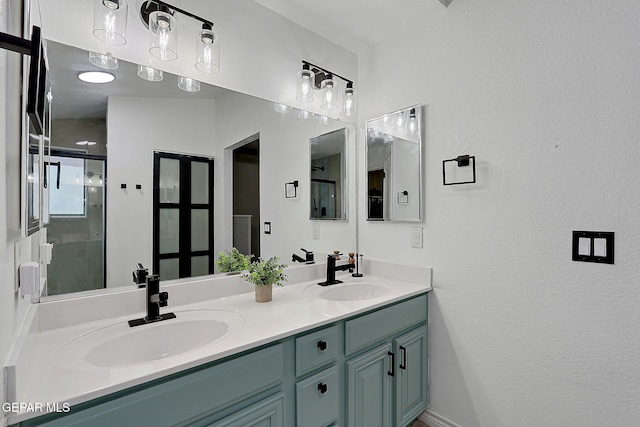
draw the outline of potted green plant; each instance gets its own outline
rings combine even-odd
[[[242,277],[247,281],[255,285],[255,300],[258,302],[268,302],[272,300],[272,285],[282,286],[284,281],[286,281],[286,275],[282,272],[287,266],[284,264],[278,264],[279,258],[273,257],[267,260],[260,258],[249,265],[248,270]]]
[[[252,255],[245,255],[239,252],[237,248],[233,247],[232,250],[227,252],[223,251],[219,252],[218,258],[216,262],[218,269],[218,271],[227,273],[238,272],[248,269],[251,262]]]

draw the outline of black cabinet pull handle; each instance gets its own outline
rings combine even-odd
[[[399,367],[401,368],[399,369],[407,370],[407,352],[405,347],[404,346],[400,346],[399,348],[402,353],[402,361]]]
[[[317,342],[317,346],[320,351],[325,351],[327,348],[327,342],[322,340]]]
[[[389,351],[387,356],[391,356],[391,360],[390,365],[391,369],[386,373],[390,376],[395,376],[394,372],[395,370],[395,356],[393,352]]]
[[[323,383],[319,383],[317,387],[320,393],[323,394],[327,392],[328,391],[328,387],[327,385]]]

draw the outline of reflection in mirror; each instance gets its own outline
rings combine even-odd
[[[420,221],[422,208],[421,191],[422,167],[421,104],[410,107],[366,122],[367,148],[367,219],[381,221],[385,220],[396,221]]]
[[[310,202],[310,218],[317,220],[346,219],[345,180],[345,174],[346,132],[344,128],[336,131],[321,135],[310,139],[310,187],[311,191]]]
[[[346,196],[355,197],[354,180],[355,171],[344,162],[355,150],[353,125],[296,110],[279,108],[271,102],[206,84],[195,94],[178,89],[178,76],[165,73],[162,82],[152,82],[138,78],[137,65],[118,59],[119,69],[108,71],[116,77],[112,83],[90,84],[77,80],[78,71],[97,70],[89,61],[89,52],[47,40],[47,47],[53,96],[51,148],[46,159],[49,163],[47,197],[52,213],[46,239],[53,244],[53,260],[47,272],[48,295],[127,286],[132,286],[132,271],[139,262],[152,273],[160,273],[163,280],[217,273],[215,262],[219,252],[237,246],[245,253],[267,257],[276,256],[286,263],[301,246],[320,255],[338,249],[344,252],[355,251],[355,223],[342,222],[324,224],[319,239],[308,216],[311,188],[299,186],[297,198],[287,199],[283,193],[284,182],[306,182],[310,167],[307,141],[320,135],[341,135],[341,148],[324,154],[341,156],[336,181],[335,195],[343,200],[335,208],[335,218],[346,219]],[[271,222],[271,235],[263,234],[263,222]],[[60,189],[55,183],[60,175]]]

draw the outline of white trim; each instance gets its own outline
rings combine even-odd
[[[427,424],[431,427],[463,427],[457,424],[438,414],[430,410],[426,410],[423,414],[420,415],[419,420]]]

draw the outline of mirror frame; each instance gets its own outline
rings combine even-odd
[[[424,152],[423,119],[423,104],[419,103],[370,119],[365,122],[365,160],[364,164],[365,182],[364,190],[365,204],[365,217],[368,222],[373,222],[422,223],[424,216],[423,210],[424,208],[424,200],[423,189],[424,171],[423,160]],[[418,137],[419,143],[418,188],[418,193],[419,197],[418,204],[418,218],[413,219],[405,218],[398,219],[388,218],[370,218],[368,206],[369,188],[369,134],[370,124],[386,117],[390,117],[398,113],[411,110],[415,108],[417,116],[417,124],[418,128],[416,133]]]

